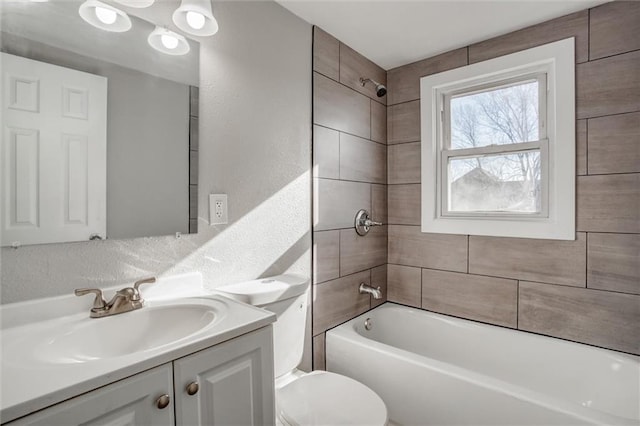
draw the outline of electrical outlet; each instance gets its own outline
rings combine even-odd
[[[223,224],[228,224],[228,201],[227,194],[209,194],[210,220],[210,225]]]

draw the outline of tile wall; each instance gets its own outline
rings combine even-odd
[[[640,2],[615,1],[388,71],[388,239],[388,300],[427,310],[585,343],[640,355],[640,36]],[[576,241],[561,241],[420,233],[420,124],[419,77],[492,58],[568,37],[576,38],[577,232]]]
[[[386,97],[378,98],[370,85],[363,88],[359,82],[359,77],[370,78],[386,85],[386,71],[315,26],[313,50],[313,189],[314,195],[313,228],[313,285],[312,322],[315,369],[324,369],[324,353],[325,331],[358,315],[385,301],[372,299],[367,295],[359,295],[358,288],[362,282],[382,289],[386,298],[387,226],[372,228],[366,237],[357,236],[353,226],[358,209],[367,209],[374,220],[387,222],[387,136]]]

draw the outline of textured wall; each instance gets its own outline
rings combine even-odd
[[[313,69],[313,105],[314,123],[313,132],[314,240],[313,261],[314,266],[313,309],[314,369],[324,369],[324,351],[325,331],[383,302],[358,293],[360,282],[382,287],[386,299],[387,226],[375,227],[364,237],[358,236],[353,228],[355,215],[360,208],[368,210],[374,220],[386,222],[386,181],[387,177],[386,114],[386,96],[378,99],[372,86],[361,87],[359,77],[370,78],[386,85],[386,72],[376,65],[319,28],[314,26]]]
[[[640,350],[640,52],[640,2],[613,2],[391,70],[387,74],[389,86],[388,103],[388,168],[389,232],[388,299],[409,306],[638,354]],[[577,235],[575,241],[560,241],[420,233],[420,124],[419,81],[421,77],[572,36],[576,37],[577,133]]]
[[[73,288],[89,286],[103,287],[132,282],[140,277],[198,270],[203,272],[207,287],[215,287],[221,284],[291,271],[310,275],[311,133],[311,26],[273,2],[220,2],[213,5],[221,29],[215,36],[201,40],[199,212],[199,233],[180,238],[166,237],[30,246],[17,249],[2,249],[1,281],[3,303],[73,292]],[[219,192],[229,194],[229,225],[214,227],[208,226],[208,194]],[[157,5],[161,10],[168,3],[162,2]]]

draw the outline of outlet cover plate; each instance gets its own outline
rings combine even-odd
[[[210,225],[227,224],[228,222],[228,199],[227,194],[210,194],[209,197],[210,219]]]

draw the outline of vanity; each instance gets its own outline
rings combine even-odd
[[[90,300],[68,295],[0,306],[2,321],[0,340],[2,349],[0,409],[0,420],[3,425],[53,425],[96,424],[123,425],[127,424],[174,425],[272,424],[274,417],[272,325],[276,315],[220,296],[209,296],[189,285],[176,286],[176,278],[159,281],[149,293],[141,309],[103,318],[89,318]],[[183,289],[175,295],[175,287]]]

